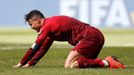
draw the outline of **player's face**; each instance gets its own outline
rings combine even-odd
[[[31,29],[33,29],[38,32],[40,31],[41,26],[41,22],[39,18],[33,18],[35,19],[32,18],[28,20],[28,22],[31,27]]]

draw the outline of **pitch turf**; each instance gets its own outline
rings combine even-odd
[[[134,36],[132,35],[134,31],[132,30],[122,30],[122,32],[117,30],[110,31],[106,30],[103,30],[104,34],[108,39],[106,40],[111,40],[111,42],[109,41],[105,43],[107,43],[105,47],[102,50],[99,56],[101,58],[105,58],[106,56],[113,55],[114,55],[120,58],[117,58],[122,61],[127,67],[127,68],[123,70],[121,69],[115,69],[111,70],[107,68],[103,69],[104,68],[97,68],[79,69],[66,69],[62,66],[64,66],[64,62],[71,47],[70,45],[62,45],[61,47],[61,44],[55,45],[55,44],[50,48],[48,52],[39,62],[36,66],[28,68],[12,68],[13,65],[17,64],[22,57],[25,53],[27,49],[31,46],[31,44],[34,40],[36,36],[36,33],[32,32],[30,32],[27,30],[8,30],[10,31],[4,30],[0,30],[0,75],[134,75],[134,48],[132,45],[134,42],[133,43],[132,37],[129,38],[129,34],[130,36]],[[131,44],[131,45],[127,46],[114,45],[114,43],[118,43],[118,42],[123,45],[123,44],[127,43]],[[120,39],[121,35],[125,35],[122,38],[121,37]],[[127,40],[122,40],[123,38]],[[131,42],[130,39],[132,40]],[[110,36],[112,37],[109,37]],[[120,41],[122,42],[119,42]]]
[[[6,49],[0,50],[0,75],[45,75],[43,74],[48,75],[133,75],[134,73],[134,57],[133,59],[134,51],[134,47],[104,47],[99,56],[100,58],[104,58],[109,55],[113,55],[118,56],[120,60],[124,62],[125,65],[127,65],[127,68],[123,70],[121,69],[115,69],[111,70],[107,68],[105,69],[100,68],[78,69],[66,69],[62,66],[64,66],[64,62],[67,55],[70,49],[71,48],[58,48],[52,47],[48,52],[39,62],[36,66],[29,68],[12,68],[13,65],[17,64],[22,57],[26,51],[27,48],[21,49],[16,48],[10,49]],[[10,45],[12,46],[20,47],[22,45]],[[8,47],[9,45],[0,45],[3,47]]]

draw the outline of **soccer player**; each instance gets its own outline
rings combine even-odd
[[[64,65],[65,68],[91,68],[98,67],[102,68],[106,67],[120,69],[118,68],[124,69],[125,67],[123,64],[118,61],[115,57],[111,56],[109,56],[102,60],[102,59],[97,58],[97,57],[101,50],[103,46],[104,42],[104,37],[102,33],[97,28],[93,27],[90,25],[82,22],[78,20],[68,16],[54,16],[49,18],[45,18],[43,14],[39,11],[37,10],[33,10],[26,14],[25,16],[25,20],[31,27],[33,29],[38,32],[38,36],[35,42],[28,50],[24,56],[18,64],[12,67],[27,67],[34,66],[47,52],[52,43],[56,40],[57,41],[66,41],[70,44],[74,46],[75,47],[71,50],[70,51]]]

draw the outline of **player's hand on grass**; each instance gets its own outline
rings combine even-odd
[[[17,65],[13,66],[13,68],[17,68],[22,66],[19,62]]]
[[[27,65],[21,66],[24,68],[30,67],[29,64],[25,64]]]

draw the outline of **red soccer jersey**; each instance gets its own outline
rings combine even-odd
[[[47,39],[48,36],[50,38],[48,39],[59,41],[68,41],[72,46],[73,44],[73,46],[77,44],[80,39],[84,36],[84,33],[87,27],[91,27],[89,25],[79,21],[71,17],[65,16],[53,16],[55,17],[47,18],[45,19],[43,24],[39,33],[40,33],[36,41],[36,43],[41,45],[43,42],[43,41]]]

